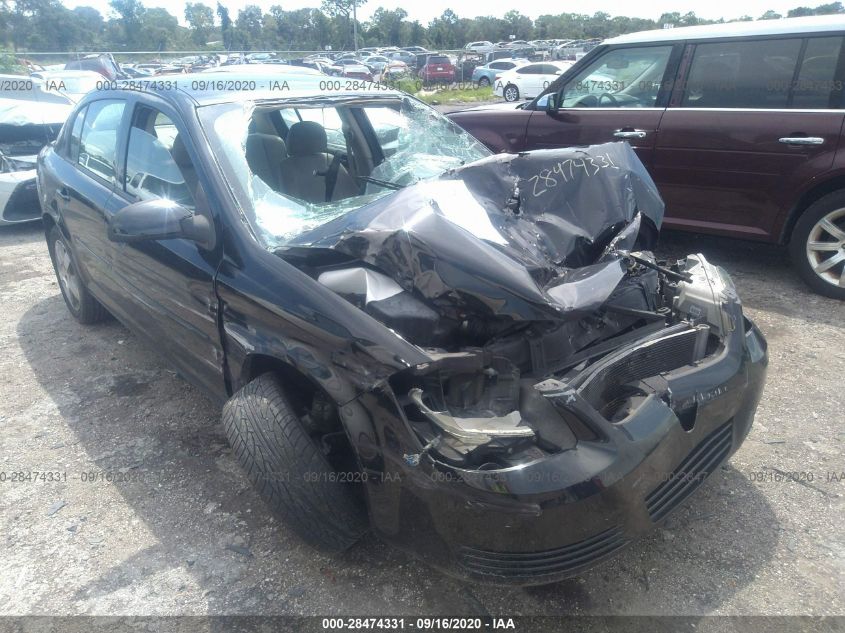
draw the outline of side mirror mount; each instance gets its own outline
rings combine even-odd
[[[538,105],[544,108],[547,114],[557,113],[559,109],[556,104],[557,93],[550,93],[545,95],[538,101]]]
[[[207,217],[193,213],[178,203],[164,199],[150,199],[130,204],[114,214],[108,222],[108,237],[112,242],[131,243],[144,241],[181,238],[191,240],[208,249],[213,248],[214,242],[214,230]]]

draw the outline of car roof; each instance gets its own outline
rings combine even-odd
[[[711,39],[731,37],[747,37],[771,35],[804,34],[845,31],[845,15],[825,15],[782,19],[734,22],[722,24],[704,25],[645,31],[623,35],[604,40],[603,44],[621,44],[672,41],[695,39]]]
[[[264,73],[249,74],[215,73],[202,72],[158,77],[149,81],[116,81],[116,90],[94,91],[101,95],[106,92],[132,94],[144,93],[153,94],[176,106],[202,106],[223,103],[239,103],[269,101],[301,100],[311,98],[316,100],[352,98],[383,98],[394,99],[406,96],[402,91],[383,89],[335,90],[337,82],[324,75],[320,76],[278,73],[274,77]],[[237,88],[255,81],[255,90]],[[92,100],[90,93],[85,102]],[[172,87],[171,82],[177,84],[177,88]]]

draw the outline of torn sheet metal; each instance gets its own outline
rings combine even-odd
[[[391,279],[367,268],[360,267],[350,269],[332,270],[321,273],[318,278],[319,282],[339,294],[364,296],[366,304],[385,300],[401,293],[403,289]]]
[[[522,320],[577,318],[602,306],[626,273],[625,250],[653,248],[663,216],[663,204],[652,180],[628,143],[611,143],[584,148],[536,151],[522,154],[498,154],[450,171],[439,178],[417,183],[348,213],[286,242],[285,247],[329,248],[370,264],[394,279],[402,287],[435,302],[446,300],[471,313]]]

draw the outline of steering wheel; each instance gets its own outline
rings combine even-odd
[[[611,107],[619,107],[619,102],[614,95],[610,93],[604,92],[598,98],[598,105],[601,105],[603,99],[607,98],[611,103]]]

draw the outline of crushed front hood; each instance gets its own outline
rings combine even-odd
[[[610,143],[588,147],[495,155],[450,171],[436,179],[419,182],[302,234],[287,243],[284,250],[306,247],[333,250],[367,263],[393,278],[405,290],[414,291],[435,304],[446,302],[468,312],[518,320],[543,320],[579,317],[603,305],[624,276],[628,266],[621,251],[653,248],[665,209],[650,176],[628,143]]]

